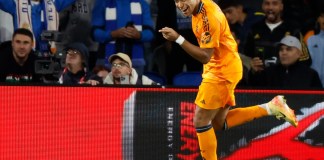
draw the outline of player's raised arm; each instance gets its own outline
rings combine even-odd
[[[184,38],[171,28],[167,27],[165,27],[161,29],[160,28],[159,32],[162,33],[163,37],[168,40],[171,41],[173,41],[177,43],[190,55],[199,61],[204,64],[208,63],[214,51],[214,49],[212,48],[201,48],[197,46],[194,45],[188,41],[187,42]]]

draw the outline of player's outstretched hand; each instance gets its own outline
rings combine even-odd
[[[176,31],[171,28],[167,27],[165,27],[161,29],[160,28],[159,32],[162,33],[163,37],[168,40],[171,41],[175,41],[179,36],[179,35]]]

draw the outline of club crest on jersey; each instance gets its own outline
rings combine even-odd
[[[207,31],[203,33],[202,32],[201,41],[204,45],[205,44],[209,43],[211,40],[211,35],[209,31]]]

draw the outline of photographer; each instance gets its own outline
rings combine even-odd
[[[82,43],[76,42],[68,45],[65,49],[66,53],[66,57],[65,62],[66,67],[64,68],[60,78],[59,79],[59,83],[62,84],[74,85],[75,84],[86,84],[95,85],[102,84],[102,78],[101,78],[89,71],[88,66],[88,59],[89,55],[87,47]]]
[[[322,88],[322,85],[320,81],[319,76],[317,72],[301,62],[299,60],[302,55],[302,46],[300,41],[295,37],[288,35],[281,40],[279,44],[279,64],[272,65],[266,68],[262,67],[264,65],[263,61],[259,59],[251,64],[251,69],[249,73],[249,85],[254,86],[273,87],[283,89],[297,89]]]
[[[20,28],[15,30],[12,37],[12,41],[3,42],[1,45],[0,53],[0,82],[41,82],[40,78],[35,73],[34,65],[36,58],[36,56],[32,50],[34,41],[33,40],[33,35],[31,31],[27,29]]]

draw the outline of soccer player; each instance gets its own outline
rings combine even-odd
[[[242,64],[237,51],[237,45],[230,31],[226,18],[217,4],[211,0],[175,0],[175,5],[186,16],[192,15],[192,29],[199,43],[199,47],[192,44],[184,39],[184,38],[171,28],[165,27],[159,30],[165,39],[176,42],[190,55],[205,65],[203,65],[202,81],[195,101],[196,107],[194,119],[194,124],[197,134],[202,157],[207,160],[213,160],[217,159],[216,151],[217,147],[217,140],[214,130],[227,129],[245,123],[254,119],[270,115],[281,117],[296,127],[298,124],[294,111],[289,108],[283,96],[276,96],[269,102],[264,104],[230,110],[230,106],[235,106],[234,89],[242,77]]]

